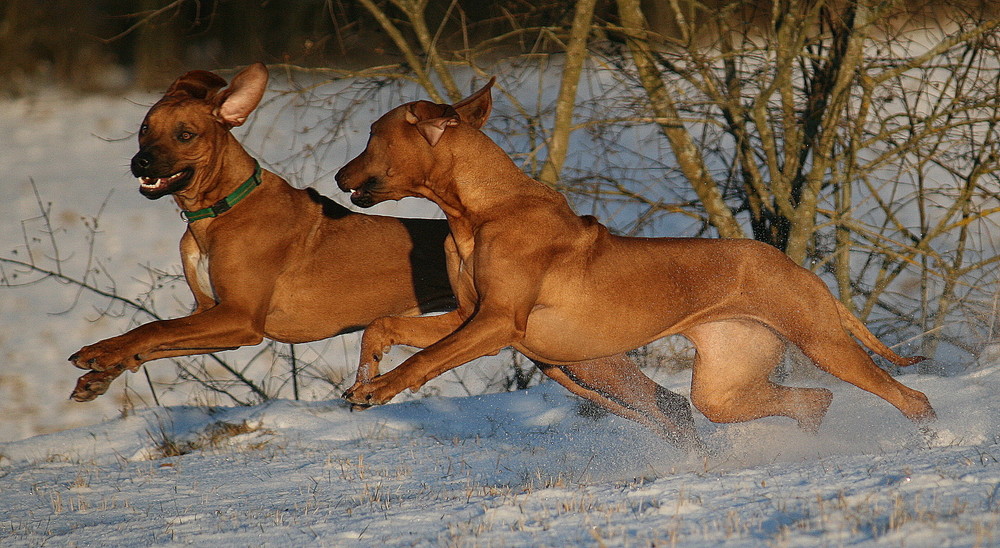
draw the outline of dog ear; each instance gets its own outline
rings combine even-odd
[[[463,121],[471,125],[477,129],[481,129],[484,125],[490,114],[492,107],[492,102],[491,89],[497,79],[494,75],[485,86],[468,97],[454,104],[453,107],[456,110]]]
[[[173,82],[165,93],[165,97],[174,96],[187,96],[198,99],[206,99],[212,96],[220,89],[226,86],[226,81],[222,78],[214,73],[202,70],[195,70],[186,73]]]
[[[437,104],[426,101],[420,101],[409,104],[405,112],[406,122],[415,125],[418,131],[432,147],[436,145],[448,127],[456,127],[460,122],[459,114],[450,106]]]
[[[230,127],[241,126],[258,105],[264,94],[268,80],[268,71],[263,63],[258,62],[251,65],[236,75],[229,86],[215,97],[213,101],[217,104],[214,114],[220,122]]]

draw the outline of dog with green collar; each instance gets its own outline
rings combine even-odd
[[[118,336],[85,346],[70,357],[71,364],[88,371],[78,381],[70,398],[87,402],[106,392],[114,380],[126,370],[136,371],[143,363],[161,358],[208,353],[259,343],[265,338],[288,343],[314,341],[361,328],[379,316],[416,314],[453,307],[453,298],[446,272],[442,243],[449,230],[444,220],[403,219],[355,213],[309,189],[295,189],[277,174],[261,168],[229,130],[244,123],[263,97],[269,76],[265,66],[257,63],[237,74],[229,85],[222,77],[208,71],[192,71],[178,78],[147,114],[138,132],[139,150],[130,163],[142,195],[150,199],[172,196],[187,223],[180,245],[184,274],[195,300],[194,312],[184,317],[148,323]]]

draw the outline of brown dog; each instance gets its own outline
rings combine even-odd
[[[141,193],[152,200],[171,194],[190,221],[180,244],[185,276],[197,304],[191,316],[146,324],[124,334],[83,348],[69,359],[77,367],[93,370],[80,378],[71,398],[87,402],[106,392],[111,382],[125,371],[158,358],[206,353],[259,343],[264,337],[283,342],[313,341],[361,328],[381,316],[451,309],[455,303],[447,278],[443,241],[449,230],[445,220],[404,219],[356,214],[310,190],[297,190],[271,171],[256,172],[256,163],[228,130],[245,122],[264,94],[268,76],[265,66],[256,64],[237,75],[230,86],[216,74],[197,70],[180,77],[146,116],[139,133],[140,150],[132,160],[132,171],[139,179]],[[578,369],[575,379],[561,378],[571,389],[611,411],[646,424],[664,436],[697,447],[689,405],[684,398],[655,384],[625,357],[617,356]],[[639,402],[626,408],[624,400]]]
[[[87,402],[106,392],[111,382],[126,369],[134,371],[145,362],[159,358],[207,353],[260,343],[263,337],[290,343],[312,341],[362,328],[377,316],[447,310],[454,302],[444,269],[443,240],[448,230],[444,222],[356,214],[311,190],[295,189],[276,174],[261,169],[228,130],[245,122],[264,94],[269,73],[261,63],[241,71],[226,90],[226,81],[211,72],[193,71],[178,78],[146,115],[139,132],[140,149],[130,163],[141,193],[152,200],[171,194],[190,221],[180,243],[184,274],[196,300],[196,309],[187,317],[145,324],[126,333],[82,348],[69,359],[78,368],[94,370],[80,378],[71,398]]]
[[[925,395],[902,385],[877,366],[852,336],[896,365],[911,365],[922,358],[901,358],[882,343],[834,297],[820,279],[771,246],[751,240],[615,237],[592,217],[575,215],[562,195],[527,177],[481,130],[491,110],[490,84],[454,106],[418,101],[395,108],[373,123],[367,148],[336,175],[338,183],[360,207],[413,195],[436,202],[446,214],[452,231],[447,241],[449,276],[460,306],[455,312],[428,318],[383,318],[372,323],[364,333],[358,380],[346,395],[350,401],[369,404],[386,402],[405,388],[417,389],[431,378],[475,358],[511,345],[529,357],[570,370],[582,361],[618,354],[670,334],[684,334],[696,347],[691,400],[712,422],[735,422],[775,415],[793,417],[803,429],[816,431],[833,396],[827,389],[779,387],[767,378],[790,341],[825,371],[887,400],[918,424],[936,417]],[[425,348],[388,373],[378,376],[378,362],[385,348],[398,343]]]

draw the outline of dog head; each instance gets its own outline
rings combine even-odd
[[[267,70],[263,64],[255,63],[237,74],[228,88],[224,79],[213,73],[205,71],[191,71],[178,78],[146,115],[139,130],[139,152],[131,159],[131,173],[139,179],[141,193],[148,198],[155,199],[201,185],[207,185],[215,177],[230,129],[244,123],[263,97],[268,78]]]
[[[444,141],[451,134],[470,129],[478,130],[486,123],[492,107],[491,88],[495,81],[494,77],[481,89],[454,105],[437,104],[427,101],[416,101],[399,106],[385,114],[372,125],[369,139],[365,150],[341,169],[335,177],[340,189],[351,194],[351,202],[361,207],[370,207],[380,202],[414,196],[427,197],[426,184],[435,174],[447,169],[450,161],[449,144]]]

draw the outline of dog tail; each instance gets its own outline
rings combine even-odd
[[[839,300],[834,299],[842,326],[869,349],[898,366],[910,366],[925,360],[924,356],[903,357],[895,352],[880,340],[853,314]]]

